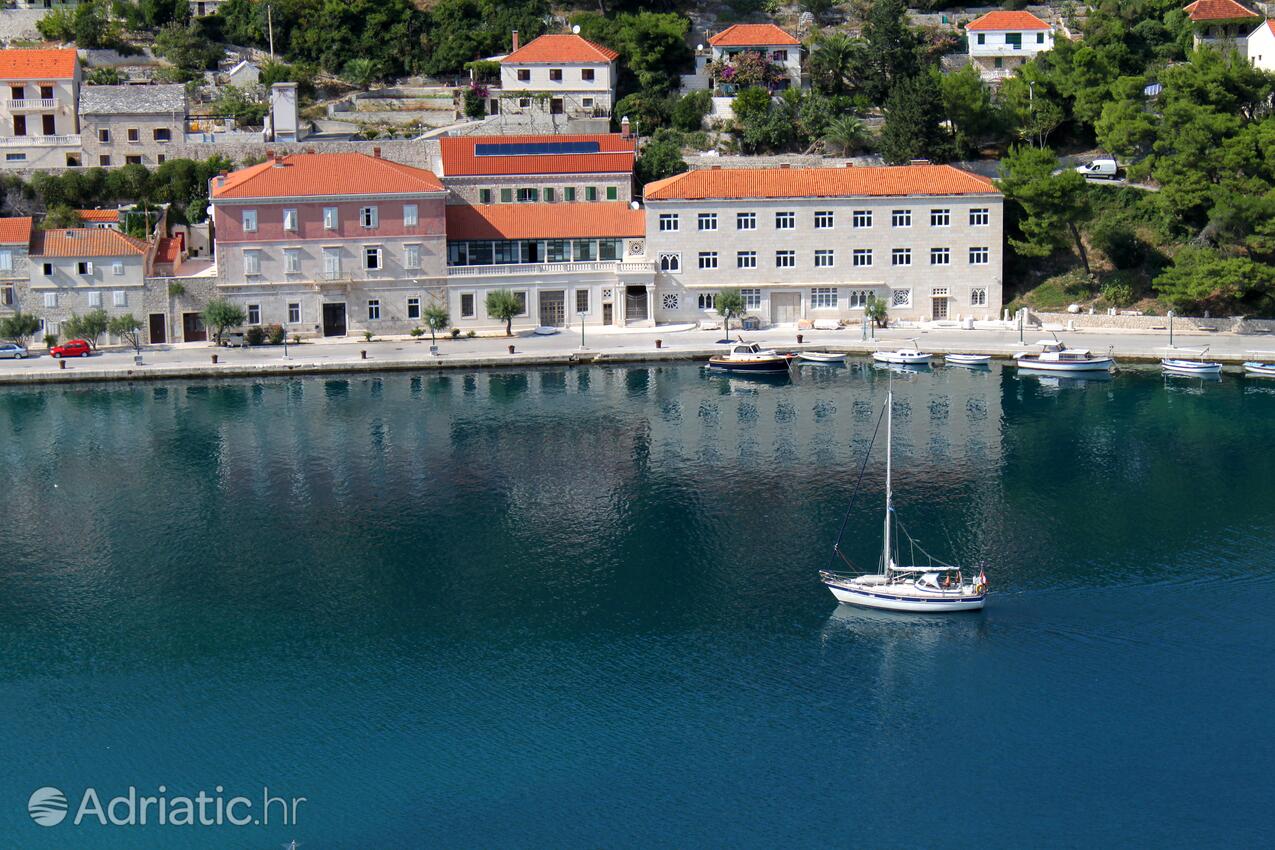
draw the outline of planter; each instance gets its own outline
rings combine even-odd
[[[215,365],[219,362],[219,355],[215,354],[211,354],[211,363]]]
[[[515,353],[515,345],[512,345],[512,344],[508,346],[508,353],[512,355]]]
[[[655,345],[657,349],[661,349],[662,347],[662,339],[656,339],[655,341]]]
[[[796,336],[796,340],[797,344],[802,344],[804,339],[803,334],[797,334]]]

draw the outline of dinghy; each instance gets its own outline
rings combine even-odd
[[[1266,363],[1252,361],[1242,364],[1246,374],[1258,377],[1275,377],[1275,363]]]
[[[1164,371],[1174,374],[1185,375],[1203,375],[1210,376],[1220,374],[1223,367],[1223,363],[1205,361],[1204,356],[1208,350],[1208,345],[1199,351],[1198,358],[1194,360],[1175,358],[1162,358],[1161,365]]]
[[[819,364],[823,364],[844,365],[848,356],[844,353],[823,352],[813,351],[803,351],[798,353],[798,359],[803,362]]]
[[[991,358],[989,355],[964,354],[957,353],[944,355],[944,360],[946,364],[963,366],[974,366],[989,365]]]

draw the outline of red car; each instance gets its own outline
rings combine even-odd
[[[72,339],[60,345],[54,346],[50,351],[51,356],[55,358],[68,357],[89,357],[91,352],[91,346],[86,340],[80,339]]]

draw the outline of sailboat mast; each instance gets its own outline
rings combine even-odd
[[[883,572],[888,575],[892,565],[891,556],[892,470],[892,388],[890,388],[887,395],[887,439],[886,500],[883,543]]]

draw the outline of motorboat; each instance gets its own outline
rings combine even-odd
[[[904,612],[940,613],[981,610],[984,606],[988,590],[986,575],[981,568],[977,574],[967,573],[960,567],[934,559],[911,537],[897,520],[892,498],[892,389],[888,394],[883,416],[886,421],[886,476],[883,547],[878,571],[873,573],[824,570],[820,572],[821,579],[839,602],[870,608]],[[900,534],[907,538],[909,554],[920,553],[929,562],[925,564],[899,564],[897,543]],[[851,567],[855,567],[839,548],[858,490],[857,484],[833,548],[833,557]]]
[[[798,353],[797,357],[799,361],[817,364],[845,365],[848,356],[844,353],[809,351],[803,351]]]
[[[1162,358],[1161,365],[1163,370],[1170,373],[1182,375],[1202,375],[1207,376],[1220,375],[1224,364],[1204,360],[1204,356],[1208,350],[1207,346],[1199,351],[1198,358],[1194,360],[1175,358]]]
[[[711,356],[708,362],[708,368],[726,371],[748,373],[764,373],[785,372],[789,371],[790,355],[779,353],[771,349],[763,349],[755,343],[740,342],[732,344],[728,354]]]
[[[872,354],[874,361],[888,364],[899,365],[928,366],[931,362],[932,354],[920,351],[916,338],[909,340],[913,345],[913,349],[901,348],[890,351],[877,351]]]
[[[968,366],[982,366],[990,364],[991,358],[989,355],[966,354],[955,353],[944,355],[944,362],[949,365]]]
[[[1251,361],[1242,364],[1246,374],[1258,377],[1275,377],[1275,363],[1266,363]]]
[[[1109,371],[1115,363],[1111,356],[1095,356],[1086,349],[1071,349],[1055,338],[1051,340],[1040,340],[1035,345],[1041,348],[1041,352],[1020,352],[1013,355],[1017,365],[1020,369],[1055,372],[1086,372]]]
[[[555,335],[561,332],[560,328],[552,326],[537,326],[533,331],[534,335],[546,336]]]

